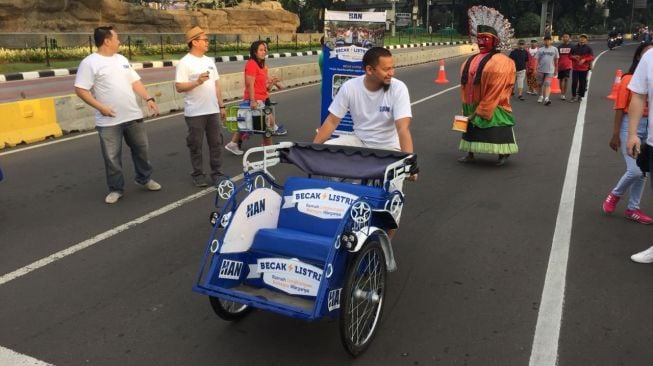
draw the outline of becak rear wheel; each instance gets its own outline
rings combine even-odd
[[[248,305],[235,302],[214,297],[209,297],[210,303],[214,311],[218,316],[224,320],[229,321],[235,321],[241,319],[245,316],[253,309]]]

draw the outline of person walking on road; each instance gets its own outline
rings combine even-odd
[[[538,62],[537,71],[538,86],[540,93],[537,102],[542,103],[547,106],[551,104],[550,98],[551,86],[551,79],[557,76],[558,61],[559,57],[558,49],[552,46],[552,40],[550,36],[545,36],[543,40],[544,46],[539,48],[536,54],[537,64]]]
[[[653,162],[653,126],[648,125],[648,128],[645,142],[647,150],[642,151],[642,142],[639,136],[638,131],[641,119],[644,115],[647,103],[653,106],[653,52],[646,52],[641,58],[638,66],[635,71],[629,84],[628,88],[632,93],[628,111],[629,116],[628,135],[626,150],[629,156],[636,159],[641,152],[648,155],[649,170]],[[639,263],[653,263],[653,245],[647,249],[631,256],[632,260]]]
[[[629,201],[624,215],[628,219],[644,224],[653,224],[653,219],[641,211],[639,204],[646,184],[646,177],[638,166],[636,160],[628,155],[626,145],[628,136],[629,120],[628,110],[632,92],[628,88],[629,83],[642,55],[653,46],[649,43],[642,43],[636,50],[629,71],[622,77],[614,107],[615,113],[612,136],[608,145],[615,151],[621,150],[626,164],[626,171],[612,190],[605,199],[602,206],[603,211],[609,214],[613,213],[620,198],[629,192]],[[648,120],[648,107],[645,107],[637,128],[637,134],[640,139],[646,139]]]
[[[567,88],[568,81],[571,74],[572,65],[572,61],[570,57],[570,53],[572,48],[571,37],[569,33],[563,33],[562,38],[562,43],[557,46],[559,54],[558,67],[558,76],[560,87],[561,92],[560,97],[561,100],[566,100],[566,96]]]
[[[474,161],[476,153],[498,154],[498,166],[504,165],[510,155],[518,152],[513,129],[514,123],[510,99],[515,80],[515,65],[510,58],[501,53],[499,49],[508,45],[512,34],[510,25],[504,17],[494,9],[483,6],[474,6],[468,12],[470,19],[470,28],[472,40],[478,44],[480,53],[469,58],[461,66],[461,94],[463,113],[468,119],[467,130],[463,135],[459,147],[460,151],[466,151],[467,155],[457,160],[462,163],[469,163]],[[487,20],[495,20],[488,25]]]
[[[537,66],[537,59],[535,58],[538,48],[538,43],[536,39],[532,39],[530,43],[530,47],[528,48],[529,58],[527,63],[526,74],[526,80],[528,88],[527,94],[534,95],[539,95],[538,91],[536,74]]]
[[[269,91],[272,86],[282,89],[283,88],[278,77],[268,78],[268,67],[265,61],[267,54],[267,44],[263,41],[254,41],[250,47],[250,57],[245,66],[244,74],[245,78],[245,86],[243,100],[249,102],[251,110],[261,109],[272,105],[269,96]],[[243,137],[238,131],[232,135],[231,141],[224,147],[229,151],[236,155],[242,155],[244,152],[239,148]],[[270,114],[266,121],[270,126],[273,131],[272,135],[284,135],[288,133],[282,125],[276,125],[274,118],[274,114]],[[268,145],[272,144],[272,138],[263,136],[263,145]]]
[[[577,45],[573,47],[570,53],[570,57],[572,60],[572,86],[571,90],[572,94],[572,98],[569,102],[580,102],[585,95],[587,84],[587,76],[592,64],[594,58],[593,51],[589,45],[587,45],[587,35],[581,34]]]
[[[525,100],[523,96],[524,82],[526,74],[526,66],[530,57],[529,53],[525,49],[525,40],[519,40],[516,48],[512,50],[509,56],[515,63],[516,73],[516,80],[515,82],[517,90],[517,98],[521,101]]]
[[[189,149],[192,168],[191,177],[194,185],[198,187],[207,187],[206,176],[203,170],[203,157],[202,150],[204,135],[208,144],[211,172],[211,181],[214,185],[223,177],[222,166],[222,152],[223,138],[220,128],[219,118],[225,119],[226,115],[219,83],[219,75],[214,61],[205,55],[209,47],[209,38],[201,28],[197,26],[186,32],[186,41],[190,50],[179,62],[176,67],[175,86],[177,92],[184,93],[184,116],[188,131],[186,142]]]
[[[158,108],[154,98],[149,95],[139,76],[133,69],[126,58],[118,53],[120,43],[117,32],[109,26],[95,28],[93,37],[98,50],[82,60],[78,68],[74,85],[76,94],[86,103],[96,109],[96,124],[106,171],[106,179],[109,191],[104,201],[109,204],[115,203],[124,195],[124,179],[122,169],[122,138],[130,148],[136,174],[135,182],[149,191],[157,191],[161,189],[161,185],[152,179],[152,166],[149,160],[148,140],[143,121],[143,113],[137,103],[136,94],[146,101],[149,112],[158,116]]]

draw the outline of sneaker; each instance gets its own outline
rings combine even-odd
[[[552,103],[551,102],[547,97],[544,101],[544,105],[548,106]]]
[[[566,101],[566,96],[564,95],[562,95],[561,94],[560,99],[564,101],[565,99]]]
[[[539,96],[537,100],[537,103],[542,103],[544,99],[543,96]]]
[[[285,135],[287,134],[287,130],[282,126],[284,125],[277,125],[275,130],[273,133],[274,136],[280,136]]]
[[[105,203],[109,204],[113,204],[117,202],[123,195],[123,193],[116,191],[111,191],[105,198]]]
[[[578,102],[579,100],[577,96],[573,96],[572,99],[569,100],[570,103]]]
[[[615,195],[611,192],[610,192],[604,201],[602,207],[603,212],[609,214],[613,213],[618,202],[619,202],[620,198],[620,197]]]
[[[631,210],[627,209],[625,212],[625,217],[628,219],[635,221],[639,223],[648,225],[649,224],[653,223],[653,218],[650,217],[645,214],[639,209]]]
[[[192,180],[194,185],[197,187],[204,187],[208,186],[208,183],[206,181],[206,177],[203,175],[195,175],[197,176],[192,176]]]
[[[243,151],[239,149],[238,144],[233,142],[229,142],[226,146],[225,144],[225,149],[229,151],[235,155],[240,156],[238,155],[242,155],[245,153]]]
[[[161,185],[152,179],[150,179],[147,183],[143,184],[141,184],[137,182],[135,183],[146,189],[150,191],[158,191],[162,188]]]
[[[635,254],[631,256],[631,260],[638,263],[653,263],[653,246],[641,252]]]
[[[519,95],[518,98],[520,101],[524,101],[526,99],[521,95]]]

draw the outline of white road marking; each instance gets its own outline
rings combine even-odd
[[[23,366],[52,366],[52,364],[47,363],[23,354],[21,354],[10,349],[0,346],[0,365]]]
[[[457,89],[461,86],[460,85],[459,83],[458,85],[451,87],[429,96],[413,102],[412,101],[411,106],[421,103],[425,101],[436,97],[452,90]]]
[[[587,103],[587,98],[583,98],[578,113],[560,201],[545,280],[540,303],[530,359],[529,366],[553,366],[557,365],[559,341],[564,301],[567,268],[571,235],[573,226],[573,217],[579,165]],[[587,85],[588,95],[592,72],[590,71],[587,78]],[[595,64],[600,57],[605,51],[595,58]]]
[[[0,286],[11,281],[28,274],[33,271],[94,245],[102,241],[154,218],[162,215],[185,204],[215,191],[215,187],[210,187],[199,192],[172,203],[119,226],[106,231],[72,246],[41,259],[0,277]],[[242,179],[242,174],[233,179],[238,180]]]

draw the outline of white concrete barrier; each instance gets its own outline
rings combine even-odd
[[[66,95],[65,96],[55,97],[55,106],[57,122],[64,134],[91,130],[95,128],[95,109],[89,106],[74,94]]]

